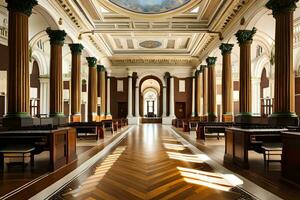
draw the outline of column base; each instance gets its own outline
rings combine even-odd
[[[71,116],[71,122],[81,122],[81,114],[75,114]]]
[[[236,124],[241,125],[251,125],[252,123],[252,113],[240,113],[234,117],[235,121]]]
[[[17,113],[15,114],[7,114],[3,119],[3,127],[7,128],[8,129],[21,129],[25,127],[29,127],[33,126],[33,119],[29,114],[25,113]]]
[[[215,113],[208,113],[207,117],[207,121],[210,122],[216,122],[217,121],[217,117]]]
[[[163,117],[162,120],[162,124],[165,125],[172,125],[172,120],[176,118],[174,115],[174,117],[170,116],[166,117]]]
[[[294,113],[273,113],[268,119],[268,124],[275,127],[280,127],[295,126],[299,126],[299,120],[298,116]]]
[[[127,117],[128,121],[128,124],[131,125],[139,125],[140,119],[140,117]]]
[[[223,114],[222,117],[222,122],[232,122],[233,120],[233,115],[231,114]]]

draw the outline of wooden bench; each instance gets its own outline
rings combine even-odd
[[[281,156],[282,154],[282,143],[263,143],[261,148],[263,149],[264,161],[264,163],[265,169],[269,169],[269,163],[272,162],[281,162],[281,159],[275,159],[275,160],[270,157],[273,156]]]
[[[34,156],[33,152],[35,149],[35,147],[26,145],[15,145],[11,146],[5,146],[1,148],[0,149],[0,166],[3,170],[4,168],[4,157],[8,154],[13,154],[9,156],[10,158],[13,157],[18,157],[16,158],[22,157],[23,159],[23,168],[25,165],[25,155],[29,153],[30,155],[30,163],[32,167],[34,164]],[[22,156],[19,155],[21,154]],[[17,155],[14,155],[15,154]]]

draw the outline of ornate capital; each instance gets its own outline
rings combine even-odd
[[[166,72],[164,76],[164,80],[165,79],[171,78],[171,74],[168,72]]]
[[[225,54],[230,54],[234,45],[235,44],[222,43],[219,48],[221,51],[223,56],[224,53]]]
[[[236,36],[238,41],[240,44],[248,42],[252,42],[254,34],[258,31],[257,30],[254,26],[252,30],[240,30],[234,35]]]
[[[105,72],[106,70],[104,66],[102,65],[97,65],[97,71],[100,72]]]
[[[200,73],[203,73],[205,68],[208,66],[205,65],[200,65],[200,71],[199,69]]]
[[[296,3],[300,0],[269,0],[267,4],[266,5],[267,8],[272,10],[273,12],[273,16],[274,16],[281,12],[288,11],[294,12],[297,7]]]
[[[37,0],[6,0],[7,5],[7,9],[10,11],[20,12],[26,14],[28,16],[30,16],[32,14],[32,10],[34,6],[38,5],[38,4]]]
[[[81,44],[69,44],[70,49],[73,55],[74,54],[81,54],[83,49],[84,49],[83,45]]]
[[[208,57],[206,60],[208,66],[216,65],[215,64],[217,60],[217,57]]]
[[[88,61],[88,66],[91,67],[96,67],[97,61],[98,60],[94,57],[86,57],[87,63]]]
[[[50,44],[56,44],[63,45],[64,43],[65,38],[67,34],[66,33],[64,30],[52,30],[50,27],[46,29],[46,31],[50,39]]]

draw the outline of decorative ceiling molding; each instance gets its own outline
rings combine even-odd
[[[113,66],[137,66],[141,65],[146,66],[190,66],[195,67],[199,65],[199,63],[200,63],[198,58],[193,58],[189,57],[181,58],[171,57],[173,58],[168,57],[160,58],[149,58],[144,57],[140,58],[129,58],[123,57],[125,58],[119,58],[113,57],[110,59]]]

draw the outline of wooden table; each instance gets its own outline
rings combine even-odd
[[[225,148],[224,163],[233,163],[243,168],[249,169],[248,154],[248,150],[259,150],[262,144],[267,142],[268,143],[281,142],[282,136],[281,132],[288,129],[270,129],[266,128],[260,129],[248,129],[242,128],[232,127],[230,128],[226,128],[225,137]],[[262,154],[262,149],[261,152]]]
[[[227,127],[230,127],[234,124],[231,122],[198,122],[196,129],[196,133],[197,139],[204,140],[205,140],[205,133],[208,132],[213,133],[218,133],[218,139],[219,137],[219,133],[225,133],[225,131]]]
[[[11,157],[22,157],[18,154],[22,154],[23,168],[25,165],[25,154],[30,154],[30,163],[32,167],[34,164],[34,156],[33,152],[35,149],[35,147],[28,145],[6,145],[0,148],[0,168],[3,168],[4,170],[4,159],[6,154],[16,154],[18,155],[8,156]]]
[[[70,123],[69,126],[76,128],[77,132],[77,137],[79,137],[79,133],[83,133],[87,135],[88,133],[92,133],[95,134],[95,138],[96,140],[105,138],[104,137],[104,133],[103,124],[102,122],[72,122],[74,123]]]
[[[0,145],[8,144],[13,145],[30,145],[36,148],[35,149],[34,153],[37,154],[43,151],[50,151],[50,163],[49,167],[52,172],[71,162],[77,159],[76,148],[76,128],[64,127],[66,128],[61,128],[50,130],[22,130],[0,131]]]

